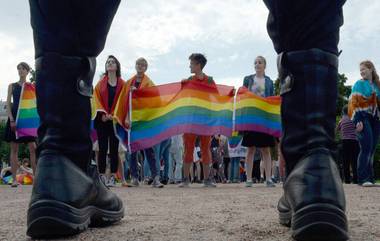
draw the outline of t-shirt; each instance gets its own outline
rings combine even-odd
[[[188,80],[197,81],[208,84],[215,85],[215,83],[212,77],[210,76],[206,76],[208,75],[204,74],[202,79],[198,78],[195,75],[188,78],[190,79]]]
[[[343,140],[355,140],[357,139],[356,130],[355,126],[352,120],[346,115],[344,115],[340,121],[337,128],[340,132]]]
[[[116,86],[111,86],[108,82],[107,86],[108,84],[107,88],[108,86],[108,108],[111,109],[113,105],[114,100],[116,92],[116,87],[118,86],[114,85]]]
[[[262,97],[265,97],[265,77],[260,78],[256,76],[255,75],[253,83],[250,90],[253,93]]]

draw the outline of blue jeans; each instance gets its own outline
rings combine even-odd
[[[150,165],[145,157],[144,160],[143,167],[144,179],[151,177],[150,166]],[[156,166],[155,162],[154,165],[155,166]]]
[[[380,131],[380,121],[376,118],[370,115],[366,115],[366,118],[363,118],[362,122],[363,124],[363,130],[358,133],[358,137],[360,148],[360,153],[359,153],[357,166],[358,184],[362,184],[365,182],[374,182],[374,175],[373,162],[374,154],[379,137]]]
[[[182,180],[182,176],[183,156],[183,148],[178,148],[180,149],[175,150],[175,152],[170,152],[169,155],[168,176],[169,180],[174,181],[180,181]],[[174,163],[175,165],[175,171],[173,170],[174,168]]]
[[[155,159],[155,154],[153,148],[148,148],[144,150],[144,153],[145,159],[144,163],[149,163],[151,173],[153,178],[159,174],[157,174],[157,170],[155,167],[156,160]],[[135,152],[131,154],[130,162],[131,176],[134,178],[138,178],[139,176],[137,165],[138,160],[137,159],[137,152]],[[145,171],[144,174],[145,176]]]
[[[169,138],[156,145],[153,147],[155,152],[156,166],[157,172],[160,173],[161,165],[161,160],[163,160],[164,164],[164,171],[162,179],[168,180],[169,166],[169,151],[171,143],[171,139]]]
[[[235,182],[241,181],[240,180],[239,174],[240,168],[240,157],[232,157],[234,158],[230,158],[230,173],[229,178],[230,176],[230,181]]]

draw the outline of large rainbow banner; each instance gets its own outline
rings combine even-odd
[[[16,119],[16,138],[25,137],[25,136],[32,137],[37,137],[37,130],[39,126],[40,122],[39,116],[37,110],[36,98],[35,85],[31,83],[24,83],[22,89],[20,97],[19,106]]]
[[[241,87],[238,91],[236,98],[235,109],[235,131],[255,131],[269,134],[276,137],[280,137],[282,128],[281,127],[281,119],[280,115],[281,97],[279,96],[273,96],[264,98],[253,94],[246,87]]]
[[[133,91],[131,101],[131,117],[130,148],[132,152],[150,147],[172,136],[184,133],[191,133],[199,135],[208,135],[221,134],[227,136],[232,135],[233,124],[232,120],[233,112],[233,87],[220,85],[210,85],[191,81],[184,83],[175,83],[151,87]],[[117,133],[121,130],[117,128]]]

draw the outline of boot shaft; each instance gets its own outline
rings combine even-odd
[[[45,150],[53,150],[67,156],[77,164],[84,170],[87,166],[90,157],[92,146],[90,135],[90,121],[91,115],[90,98],[82,93],[88,92],[91,85],[94,69],[92,64],[84,58],[74,57],[67,57],[52,53],[50,53],[36,60],[36,80],[37,108],[41,122],[38,131],[39,144],[38,149],[39,154]]]
[[[338,65],[338,61],[337,56],[318,49],[309,49],[311,50],[289,52],[279,57],[280,65],[281,93],[282,99],[281,112],[283,132],[282,145],[282,151],[286,162],[288,174],[302,157],[309,154],[314,151],[320,149],[331,152],[335,149],[335,143],[334,139],[335,131],[335,120],[337,91]]]

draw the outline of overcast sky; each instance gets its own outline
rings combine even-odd
[[[181,0],[122,0],[110,30],[104,51],[98,57],[97,73],[94,82],[98,82],[98,77],[104,69],[105,58],[110,54],[114,55],[121,61],[123,78],[128,79],[134,72],[134,62],[140,56],[145,57],[149,63],[149,68],[147,73],[156,84],[160,84],[178,81],[190,75],[188,57],[193,52],[204,53],[208,59],[208,63],[204,70],[208,74],[214,77],[217,83],[241,86],[243,77],[253,72],[253,60],[258,55],[266,56],[268,64],[266,72],[272,79],[277,78],[276,59],[276,54],[266,31],[266,22],[268,11],[261,0],[204,0],[195,5],[195,1]],[[358,63],[365,58],[373,61],[380,71],[380,1],[366,0],[348,0],[344,7],[345,23],[341,30],[341,40],[339,46],[343,51],[340,57],[340,73],[345,73],[348,78],[348,85],[359,79]],[[0,0],[0,73],[0,99],[6,100],[7,88],[8,84],[18,80],[16,65],[23,60],[34,66],[34,52],[30,22],[29,4],[27,0]]]

